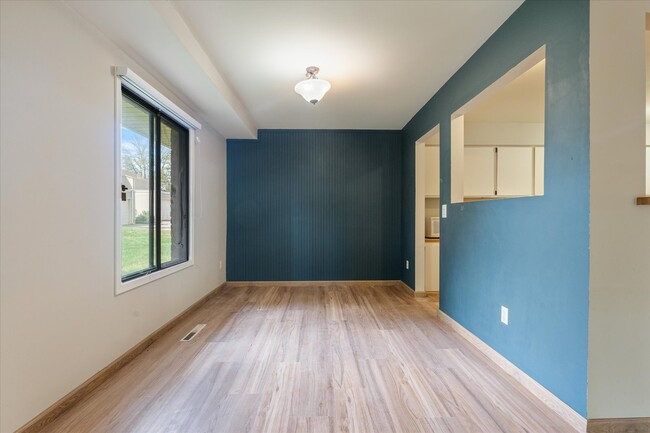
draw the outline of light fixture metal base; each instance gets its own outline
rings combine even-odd
[[[319,67],[315,66],[310,66],[306,68],[306,77],[310,78],[313,77],[314,77],[319,73],[320,69]]]

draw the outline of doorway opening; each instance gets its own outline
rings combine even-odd
[[[415,293],[423,296],[428,292],[439,292],[439,269],[440,239],[439,232],[433,228],[437,218],[439,228],[440,206],[440,125],[438,124],[418,140],[415,147],[416,152],[415,225]],[[428,224],[429,230],[425,229]]]

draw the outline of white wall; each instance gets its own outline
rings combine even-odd
[[[590,6],[590,28],[591,170],[590,303],[589,318],[588,415],[589,419],[650,416],[650,206],[634,206],[634,197],[644,194],[645,67],[644,55],[645,12],[650,12],[650,2],[591,1]]]
[[[425,218],[432,217],[440,217],[440,197],[431,197],[429,198],[425,198]]]
[[[218,269],[218,261],[225,258],[226,216],[226,141],[204,124],[196,154],[195,266],[119,296],[114,296],[113,268],[114,190],[113,148],[114,114],[114,82],[111,65],[126,64],[194,116],[199,117],[142,68],[84,22],[64,4],[56,2],[1,2],[0,42],[1,112],[1,279],[0,432],[14,431],[225,280],[225,269]]]
[[[511,145],[522,146],[544,146],[544,123],[522,123],[506,122],[501,123],[495,122],[469,122],[465,121],[464,142],[465,145],[498,146],[507,146]]]

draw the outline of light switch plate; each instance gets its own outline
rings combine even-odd
[[[447,206],[448,205],[444,204],[442,206],[442,218],[447,218]]]
[[[501,322],[506,325],[508,325],[508,308],[501,306]]]

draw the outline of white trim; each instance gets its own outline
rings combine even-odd
[[[197,141],[196,130],[200,129],[201,125],[126,67],[114,67],[115,79],[115,126],[114,159],[115,191],[114,214],[114,287],[116,296],[194,265],[194,256],[195,196],[195,148]],[[173,118],[189,128],[189,162],[189,234],[189,243],[188,260],[173,266],[122,283],[121,264],[121,171],[122,89],[123,84]],[[128,75],[129,82],[125,81]],[[129,80],[135,80],[135,84]]]
[[[549,408],[574,428],[576,432],[585,433],[587,425],[587,420],[552,393],[484,342],[442,311],[439,309],[437,313],[439,318],[480,352],[492,361],[501,369],[530,392]]]
[[[116,74],[115,83],[115,92],[114,147],[114,221],[114,285],[115,295],[122,293],[121,288],[121,192],[121,157],[122,101],[121,80]]]
[[[192,266],[194,265],[193,258],[189,260],[178,264],[171,267],[150,273],[141,277],[123,282],[121,280],[121,271],[116,282],[115,291],[115,295],[118,295],[127,292],[136,288],[172,274]]]
[[[143,79],[125,66],[114,66],[113,71],[115,76],[119,77],[124,85],[155,106],[177,121],[191,129],[200,130],[201,124],[184,111]]]
[[[408,288],[410,292],[412,290],[400,280],[296,280],[294,281],[226,281],[225,284],[230,287],[255,286],[270,286],[274,287],[283,286],[319,286],[326,285],[330,286],[343,285],[366,285],[389,286],[398,286]]]

